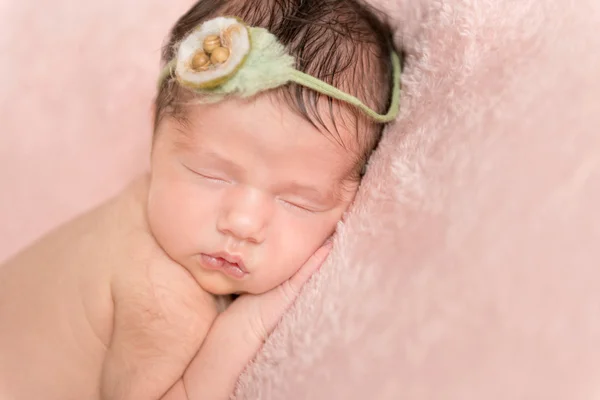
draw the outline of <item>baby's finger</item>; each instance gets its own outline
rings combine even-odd
[[[331,243],[327,243],[317,250],[292,278],[274,289],[256,298],[260,303],[260,314],[261,326],[269,335],[284,313],[293,303],[299,294],[302,287],[310,277],[323,263],[331,250]]]
[[[330,252],[332,247],[332,242],[328,241],[311,256],[307,261],[289,281],[289,285],[290,289],[297,293],[299,292],[301,288],[308,280],[320,267],[326,259]]]

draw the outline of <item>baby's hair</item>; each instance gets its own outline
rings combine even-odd
[[[162,63],[166,64],[175,57],[178,43],[202,22],[218,16],[233,16],[241,18],[247,25],[265,28],[275,35],[297,61],[296,68],[355,96],[380,113],[386,113],[390,105],[393,80],[393,67],[391,62],[392,40],[391,30],[379,12],[357,0],[199,0],[175,25],[163,50]],[[299,85],[289,84],[276,90],[290,107],[319,129],[327,130],[340,145],[347,147],[337,129],[340,122],[356,130],[357,157],[356,170],[352,173],[358,178],[368,158],[380,140],[383,126],[369,121],[357,110],[352,107]],[[160,86],[155,105],[155,130],[164,115],[185,118],[183,98],[189,96],[189,92],[178,85],[175,79],[168,79]],[[323,97],[327,100],[327,118],[323,118]]]

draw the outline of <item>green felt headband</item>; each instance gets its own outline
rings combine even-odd
[[[380,114],[364,104],[361,100],[295,68],[295,60],[273,34],[266,29],[246,26],[238,18],[218,17],[202,24],[190,33],[179,45],[176,57],[168,63],[162,71],[159,80],[159,88],[169,77],[175,77],[179,84],[201,95],[200,100],[209,103],[218,102],[230,95],[236,95],[240,97],[250,97],[263,91],[276,88],[291,82],[304,86],[330,97],[353,105],[379,124],[393,121],[399,113],[401,65],[399,57],[395,52],[391,53],[393,68],[393,85],[391,105],[387,114]]]

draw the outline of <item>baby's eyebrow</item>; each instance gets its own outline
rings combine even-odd
[[[236,172],[241,172],[242,168],[234,162],[207,148],[205,148],[194,141],[194,139],[187,130],[179,128],[175,128],[178,133],[173,140],[174,145],[178,150],[186,152],[193,152],[201,159],[217,163],[220,166]]]
[[[244,172],[243,168],[239,165],[232,161],[228,159],[223,157],[215,152],[211,150],[204,150],[199,153],[199,157],[206,160],[216,163],[219,167],[223,168],[232,173],[239,174],[243,174]]]
[[[297,194],[308,199],[320,202],[325,202],[331,200],[333,197],[333,193],[329,190],[324,190],[315,186],[302,184],[296,181],[291,181],[286,184],[282,189],[283,192]]]

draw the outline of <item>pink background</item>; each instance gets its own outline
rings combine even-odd
[[[189,0],[161,1],[106,0],[85,2],[69,0],[50,2],[38,0],[0,0],[0,261],[7,257],[59,223],[87,209],[114,194],[148,163],[148,145],[151,134],[151,107],[159,65],[160,49],[171,25],[193,2]]]

